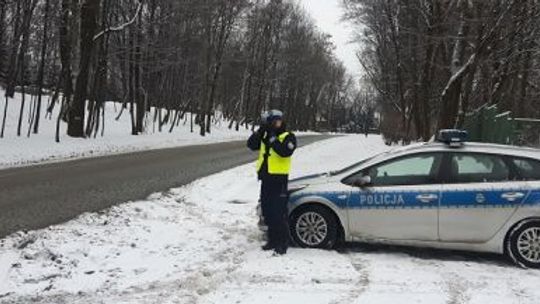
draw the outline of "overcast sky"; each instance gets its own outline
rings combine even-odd
[[[341,21],[343,10],[341,6],[341,0],[297,0],[313,18],[320,30],[331,35],[336,46],[336,54],[344,63],[348,70],[348,73],[356,77],[361,75],[362,69],[356,58],[355,52],[358,48],[356,44],[350,43],[353,31],[351,25]]]

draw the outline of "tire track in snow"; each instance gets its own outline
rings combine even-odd
[[[446,275],[444,279],[444,283],[446,284],[446,291],[448,295],[447,304],[463,304],[469,302],[470,298],[467,294],[467,292],[470,283],[462,277],[454,273],[454,274],[450,275]]]
[[[349,292],[346,296],[331,303],[332,304],[347,304],[354,303],[367,289],[370,283],[369,265],[369,261],[359,256],[359,254],[354,254],[348,251],[347,254],[353,267],[357,272],[359,277],[357,281],[351,286],[351,290]]]
[[[0,302],[3,297],[7,297],[12,293],[5,290],[3,289],[8,286],[8,280],[9,274],[12,268],[13,263],[17,260],[17,255],[13,253],[8,252],[7,254],[2,253],[2,251],[0,251]]]

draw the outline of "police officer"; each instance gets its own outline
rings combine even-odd
[[[267,243],[261,248],[264,250],[274,250],[276,254],[281,255],[287,253],[289,235],[287,206],[288,200],[287,186],[292,157],[297,145],[296,137],[293,133],[286,131],[286,127],[283,121],[283,113],[278,110],[272,110],[262,114],[260,128],[249,137],[247,144],[250,149],[254,151],[259,151],[259,157],[257,163],[257,167],[258,177],[261,182],[261,191],[260,196],[262,213],[264,221],[268,228],[267,235]]]

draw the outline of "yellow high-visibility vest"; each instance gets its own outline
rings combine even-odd
[[[268,173],[273,174],[288,175],[290,171],[291,165],[291,157],[282,157],[272,148],[270,148],[268,158]],[[263,164],[266,151],[266,146],[262,140],[257,163],[257,172],[259,172]],[[290,132],[284,132],[276,138],[282,143]]]

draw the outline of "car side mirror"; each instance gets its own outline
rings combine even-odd
[[[353,181],[353,185],[357,187],[361,187],[362,188],[371,185],[372,181],[370,176],[369,175],[365,175],[354,179]]]

